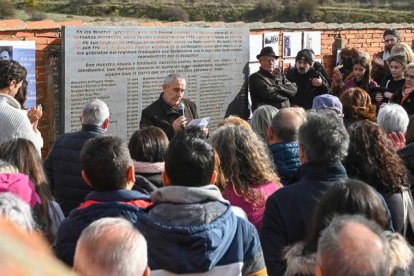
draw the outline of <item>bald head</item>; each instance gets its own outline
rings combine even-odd
[[[389,269],[388,257],[389,245],[380,227],[373,222],[366,219],[361,216],[345,216],[334,219],[331,223],[322,233],[318,243],[318,255],[317,257],[318,267],[317,271],[319,275],[335,275],[339,276],[356,275],[388,275]]]
[[[305,111],[301,108],[286,108],[280,110],[273,118],[271,124],[271,128],[269,131],[269,144],[271,145],[276,143],[287,142],[296,142],[298,138],[298,133],[299,129],[303,122],[305,115]]]

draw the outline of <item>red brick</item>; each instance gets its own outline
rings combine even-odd
[[[53,21],[49,20],[42,20],[44,21],[39,21],[27,22],[27,29],[33,30],[52,29],[60,29],[60,25]]]
[[[39,37],[35,37],[36,43],[47,45],[60,45],[61,43],[61,39],[59,38],[51,38]]]
[[[35,32],[33,31],[17,31],[15,34],[16,37],[25,37],[23,38],[29,37],[33,37],[35,36]]]
[[[39,32],[35,35],[38,37],[45,37],[56,38],[60,38],[61,36],[61,32],[59,31],[55,31],[57,32]]]

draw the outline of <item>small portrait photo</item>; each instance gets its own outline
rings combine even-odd
[[[13,59],[13,47],[11,46],[0,46],[0,59],[3,60],[8,60]]]

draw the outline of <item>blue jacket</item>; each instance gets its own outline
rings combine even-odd
[[[85,197],[91,190],[90,186],[85,183],[81,176],[81,171],[82,169],[79,156],[82,148],[86,141],[95,137],[105,135],[105,131],[100,127],[89,125],[83,125],[81,131],[70,133],[65,133],[57,138],[44,164],[46,174],[47,174],[52,192],[57,202],[60,206],[65,216],[67,216],[72,209],[76,208],[84,201]]]
[[[283,275],[286,266],[282,260],[282,252],[284,247],[295,243],[305,238],[310,228],[314,209],[320,197],[339,180],[347,178],[346,170],[340,162],[339,162],[331,166],[325,165],[304,164],[302,167],[303,174],[299,182],[284,187],[276,192],[268,198],[265,209],[260,237],[266,264],[269,274],[273,276],[279,275]]]
[[[122,190],[114,190],[116,191],[99,192],[93,191],[88,194],[84,203],[77,209],[72,210],[69,216],[62,223],[59,229],[54,248],[56,256],[67,264],[73,266],[73,260],[77,242],[83,230],[93,222],[101,218],[110,217],[122,217],[134,223],[137,221],[138,215],[145,208],[151,205],[150,197],[136,191]]]
[[[171,200],[176,186],[160,188],[151,195],[155,205],[151,207],[148,213],[142,213],[137,224],[139,229],[146,239],[148,244],[149,264],[151,271],[160,273],[156,275],[171,275],[167,273],[183,274],[190,273],[205,273],[202,275],[246,275],[258,273],[254,275],[267,275],[265,267],[260,243],[254,226],[246,220],[236,216],[228,203],[221,197],[219,189],[211,184],[200,188],[190,188],[191,192],[176,193],[182,197],[181,204],[177,201]],[[190,202],[191,193],[200,189],[208,190],[209,197]],[[211,197],[212,193],[217,193],[217,201]],[[177,187],[181,191],[189,188],[183,187]],[[163,194],[157,201],[157,194]],[[181,196],[185,193],[185,198]]]
[[[301,165],[299,157],[299,153],[298,144],[295,142],[288,142],[284,143],[280,143],[274,144],[269,147],[273,156],[273,160],[276,166],[278,174],[280,177],[283,185],[289,184],[290,182],[296,174]]]

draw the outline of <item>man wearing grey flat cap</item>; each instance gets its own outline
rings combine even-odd
[[[285,83],[278,74],[275,67],[276,61],[279,57],[275,53],[272,47],[266,47],[261,50],[260,54],[256,56],[259,61],[260,65],[259,71],[251,75],[249,79],[249,87],[252,103],[252,111],[253,111],[262,105],[270,105],[279,109],[290,106],[290,100],[296,93],[297,89],[295,83]]]

